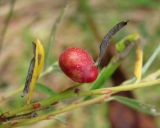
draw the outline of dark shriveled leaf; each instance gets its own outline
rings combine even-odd
[[[35,55],[36,49],[36,45],[33,41],[32,45],[33,47],[33,51],[34,57],[31,59],[30,64],[28,71],[28,72],[25,83],[25,88],[24,86],[22,97],[23,97],[28,94],[30,86],[31,81],[33,76],[33,72],[35,65]]]
[[[107,34],[102,41],[100,45],[100,52],[99,57],[97,61],[98,67],[99,65],[100,64],[103,57],[104,57],[107,46],[112,36],[115,35],[119,30],[120,32],[120,28],[121,29],[125,26],[127,25],[128,21],[122,21],[117,24],[111,29],[110,30]]]

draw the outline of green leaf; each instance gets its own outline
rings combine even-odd
[[[47,48],[45,49],[46,53],[46,55],[45,59],[46,57],[45,62],[45,68],[49,66],[48,65],[50,61],[50,59],[51,61],[53,57],[50,57],[52,53],[53,43],[54,45],[57,30],[58,30],[59,25],[64,15],[65,9],[66,11],[67,6],[65,6],[62,10],[60,14],[53,25],[51,29],[51,30],[48,41]]]
[[[111,63],[105,68],[103,68],[99,75],[97,79],[93,84],[91,88],[91,90],[96,89],[98,89],[102,87],[103,85],[111,76],[119,66],[120,64],[119,62],[115,63],[113,63],[115,64]]]
[[[47,94],[48,96],[52,96],[56,94],[57,93],[52,90],[52,89],[45,85],[40,83],[36,83],[36,90],[43,93]]]
[[[91,86],[91,90],[97,89],[101,88],[104,84],[111,76],[119,66],[120,64],[120,62],[114,63],[111,62],[106,68],[103,68],[99,75],[97,79]],[[90,98],[92,96],[88,96],[84,99],[86,100]]]
[[[114,100],[115,100],[133,109],[144,113],[149,115],[156,116],[160,115],[160,114],[155,107],[151,106],[152,105],[147,105],[138,101],[134,99],[129,98],[120,96],[116,96],[112,97],[113,99]]]
[[[131,34],[127,36],[121,40],[116,44],[116,50],[119,52],[125,51],[124,50],[128,44],[136,41],[139,39],[139,34],[138,33],[134,33],[132,34]]]
[[[63,115],[58,115],[53,119],[55,119],[61,123],[66,125],[67,124],[67,120],[65,116]]]
[[[142,74],[146,74],[145,73],[153,63],[156,58],[157,58],[160,53],[160,44],[154,51],[152,55],[148,60],[145,65],[144,65],[142,70]]]

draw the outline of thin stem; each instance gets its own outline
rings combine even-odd
[[[58,62],[57,61],[55,62],[47,68],[46,69],[46,70],[41,73],[40,78],[45,76],[46,75],[50,73],[55,69],[58,69]]]
[[[75,92],[71,90],[54,96],[47,99],[42,100],[42,101],[31,104],[15,110],[10,111],[4,116],[8,117],[13,116],[19,114],[23,112],[23,113],[26,112],[31,112],[35,111],[34,106],[33,108],[34,104],[40,104],[40,107],[36,109],[36,110],[47,107],[51,105],[56,102],[66,99],[72,98],[75,97],[79,97],[95,95],[99,95],[111,93],[110,94],[116,93],[122,91],[126,91],[133,90],[138,88],[142,88],[152,86],[156,86],[154,85],[160,84],[160,79],[156,79],[158,80],[148,81],[132,84],[124,85],[116,87],[103,88],[99,89],[92,90],[83,92],[75,93]]]
[[[39,116],[39,117],[34,118],[30,119],[22,120],[18,122],[14,123],[16,124],[10,122],[5,124],[4,126],[3,124],[3,128],[7,128],[11,127],[14,128],[12,127],[22,126],[35,123],[43,120],[47,120],[50,119],[55,116],[59,114],[74,110],[75,109],[82,107],[88,106],[99,102],[103,102],[106,101],[106,102],[111,100],[109,97],[108,100],[106,95],[102,95],[104,96],[100,96],[95,98],[91,100],[86,101],[78,103],[75,103],[65,107],[61,108],[58,109],[48,114]]]
[[[144,81],[154,80],[157,79],[159,76],[160,78],[160,69],[155,72],[149,75],[142,80]]]
[[[54,96],[47,99],[43,100],[39,102],[24,106],[24,107],[11,111],[5,114],[7,115],[4,115],[8,117],[13,116],[17,114],[23,112],[28,112],[35,111],[35,109],[33,109],[34,104],[40,104],[41,107],[38,109],[42,108],[52,105],[52,104],[61,100],[62,100],[74,97],[78,97],[91,95],[95,95],[101,93],[99,92],[89,91],[78,93],[76,93],[71,90],[57,95],[54,95]]]
[[[148,60],[145,65],[144,65],[142,70],[142,74],[145,74],[146,72],[154,61],[159,54],[160,52],[160,44],[154,51],[152,55]]]
[[[111,89],[113,93],[115,93],[123,91],[129,91],[134,90],[140,88],[148,87],[153,86],[160,84],[160,79],[158,79],[156,80],[150,81],[137,83],[133,84],[124,85],[117,87],[109,88],[107,89]]]
[[[154,51],[150,58],[149,58],[145,64],[142,69],[142,76],[146,73],[156,58],[159,54],[160,52],[160,44]],[[137,80],[136,79],[135,77],[132,78],[124,82],[123,83],[123,84],[127,84],[132,83]]]
[[[0,103],[4,102],[5,101],[6,102],[9,98],[10,97],[11,97],[17,94],[23,90],[23,87],[22,86],[17,89],[15,89],[15,91],[9,93],[4,96],[1,96],[0,99]]]
[[[60,100],[67,98],[82,96],[91,95],[95,95],[100,94],[104,96],[98,97],[100,98],[84,101],[82,102],[77,104],[73,104],[63,108],[59,109],[56,110],[48,114],[39,116],[39,117],[31,119],[26,119],[18,121],[15,123],[11,122],[11,121],[3,125],[3,128],[8,128],[12,126],[13,127],[25,125],[30,124],[41,121],[41,120],[45,120],[62,113],[70,111],[80,107],[82,107],[99,102],[99,101],[103,101],[106,97],[107,96],[103,94],[111,94],[116,93],[122,91],[127,91],[136,89],[141,88],[152,86],[154,86],[160,84],[160,79],[156,79],[158,80],[148,81],[150,82],[144,82],[132,84],[119,86],[118,87],[114,87],[99,89],[94,90],[86,92],[82,92],[78,94],[74,95],[69,93],[69,94],[64,93],[66,94],[59,95],[59,99],[58,97],[56,98],[47,99],[38,103],[43,103],[43,105],[51,105],[52,101]]]
[[[0,97],[0,101],[1,103],[7,100],[8,98],[13,96],[23,91],[23,85],[20,86],[20,87],[11,93],[10,93],[7,95]],[[41,73],[40,78],[41,78],[48,74],[52,72],[53,70],[58,69],[58,62],[57,61],[55,62],[44,71]]]

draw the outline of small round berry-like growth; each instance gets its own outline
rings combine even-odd
[[[97,79],[98,74],[98,70],[92,58],[87,51],[84,50],[80,48],[68,48],[61,54],[59,60],[59,64],[63,72],[70,78],[74,81],[76,82],[83,83],[87,83],[92,82]]]

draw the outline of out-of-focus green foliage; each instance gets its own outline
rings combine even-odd
[[[68,3],[69,7],[62,14],[61,12],[65,5],[66,1],[49,1],[51,0],[42,1],[36,0],[34,1],[16,0],[16,8],[13,13],[13,17],[11,19],[4,42],[4,49],[0,54],[1,61],[0,62],[0,72],[1,76],[0,81],[0,85],[2,81],[6,83],[6,87],[0,92],[2,97],[9,94],[22,84],[24,83],[30,59],[32,56],[32,51],[31,42],[38,36],[43,33],[42,39],[49,55],[48,66],[52,67],[51,71],[50,70],[42,77],[37,85],[37,90],[35,96],[35,100],[44,99],[43,94],[51,96],[58,92],[62,91],[71,86],[78,85],[68,79],[63,73],[52,72],[54,68],[59,70],[58,66],[53,64],[63,50],[69,47],[82,47],[89,51],[96,61],[98,55],[99,45],[100,42],[95,35],[94,26],[90,20],[92,18],[96,26],[100,39],[101,39],[112,26],[121,20],[128,19],[130,20],[130,24],[113,39],[116,44],[123,38],[135,32],[139,33],[144,50],[144,64],[148,64],[143,67],[143,72],[145,71],[144,77],[149,74],[159,69],[160,56],[159,56],[160,30],[159,19],[160,9],[160,2],[157,0],[129,0],[125,1],[113,0],[82,0],[75,2]],[[109,110],[106,104],[94,105],[87,108],[77,110],[54,120],[54,119],[47,123],[45,127],[57,127],[62,128],[69,126],[79,128],[88,128],[93,127],[111,128],[111,127],[108,117]],[[160,86],[155,86],[157,87],[146,89],[142,89],[134,92],[138,101],[124,97],[120,97],[116,96],[114,99],[134,109],[153,115],[159,113],[153,109],[159,107],[160,102],[160,98],[159,94]],[[101,72],[96,82],[92,84],[94,86],[79,87],[83,90],[92,88],[93,89],[103,87],[108,85],[111,75],[118,66],[112,67],[114,65],[107,65]],[[11,99],[1,102],[0,111],[4,108],[9,109],[23,106],[24,100],[19,94],[13,96]],[[129,79],[133,77],[133,67],[135,59],[135,51],[133,50],[121,64]],[[7,1],[0,0],[0,24],[2,27],[6,14],[5,10],[9,8]],[[75,99],[63,102],[60,102],[60,105],[64,105],[72,103]],[[57,25],[56,21],[63,23],[59,27],[57,32]],[[150,104],[151,106],[146,106],[138,102],[141,101],[145,104]],[[155,116],[157,122],[159,122],[159,118]],[[52,107],[46,112],[50,112],[53,108]],[[48,35],[50,35],[50,39],[48,39]],[[88,19],[87,15],[91,16]],[[43,127],[40,124],[39,127]],[[121,48],[123,49],[123,44]],[[63,15],[58,16],[59,14]]]

